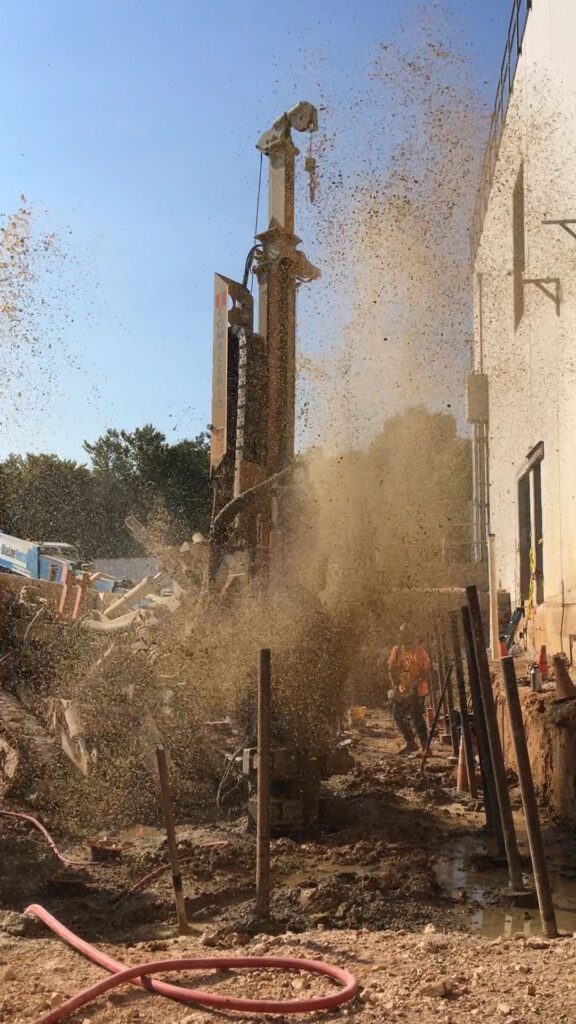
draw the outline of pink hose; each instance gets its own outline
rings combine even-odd
[[[219,1009],[272,1014],[304,1013],[334,1008],[356,997],[359,986],[354,976],[346,970],[319,961],[280,957],[233,957],[174,959],[129,967],[99,951],[70,931],[39,905],[31,905],[25,910],[40,919],[57,935],[91,961],[112,973],[113,977],[105,979],[73,997],[41,1019],[37,1024],[54,1024],[110,989],[131,982],[148,990],[186,1004],[192,1003]],[[293,1000],[263,1000],[214,994],[200,990],[186,989],[161,981],[151,980],[149,976],[156,973],[200,969],[235,969],[239,968],[265,969],[276,968],[291,971],[306,971],[331,978],[342,983],[343,988],[329,995]]]
[[[45,838],[52,851],[62,864],[68,867],[87,867],[87,861],[73,861],[66,858],[60,851],[52,838],[44,826],[36,819],[30,815],[21,812],[17,812],[0,809],[0,814],[9,817],[26,821],[32,824]]]
[[[0,808],[0,815],[27,821],[41,833],[46,840],[52,851],[62,864],[68,867],[81,868],[88,867],[89,861],[71,861],[63,855],[46,829],[39,821],[32,816],[22,812],[10,811]],[[155,869],[140,879],[119,898],[122,899],[135,892],[142,886],[168,869],[172,866],[168,863]],[[226,841],[217,841],[199,844],[202,849],[212,849],[222,848]],[[192,855],[187,858],[182,858],[180,862],[185,863],[192,859]]]

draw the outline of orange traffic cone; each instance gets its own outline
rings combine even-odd
[[[457,772],[456,787],[458,791],[465,792],[469,792],[470,789],[464,747],[462,734],[460,738],[459,753]]]
[[[556,699],[559,700],[570,698],[576,696],[576,688],[572,681],[567,668],[564,656],[561,654],[555,654],[552,659],[554,668],[556,689]]]

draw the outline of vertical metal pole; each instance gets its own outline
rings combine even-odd
[[[246,410],[247,378],[247,337],[245,327],[240,327],[237,334],[238,346],[238,374],[237,397],[236,432],[234,478],[234,485],[233,496],[238,497],[242,491],[242,472],[245,455],[245,432]]]
[[[481,561],[480,528],[480,488],[479,455],[478,424],[474,422],[473,431],[472,453],[473,495],[473,557],[474,561]],[[480,327],[480,339],[481,337],[481,325]]]
[[[469,612],[467,606],[462,606],[461,612],[469,682],[479,751],[487,829],[495,833],[498,853],[503,855],[504,847],[496,790],[492,767],[490,752],[482,702]]]
[[[437,692],[436,681],[437,683],[436,671],[434,664],[432,647],[430,634],[426,634],[426,648],[430,661],[430,672],[429,676],[430,686],[430,691],[429,695],[431,708],[436,712],[437,702]]]
[[[489,424],[486,420],[483,425],[483,440],[485,491],[485,525],[486,535],[490,530],[491,519],[490,502],[490,478],[489,474],[490,458]]]
[[[493,693],[478,594],[476,586],[467,586],[466,593],[470,615],[479,680],[499,808],[511,886],[516,891],[523,891],[524,887],[521,864],[507,783],[505,767],[497,720],[496,708]]]
[[[259,333],[266,339],[267,357],[267,400],[268,418],[266,471],[270,475],[285,467],[293,457],[295,424],[295,344],[296,290],[295,252],[298,242],[294,233],[295,178],[295,158],[298,151],[291,138],[290,129],[287,125],[275,138],[258,147],[269,157],[269,221],[267,230],[257,236],[263,247],[257,270],[259,285]]]
[[[448,726],[452,744],[453,754],[458,759],[459,751],[459,745],[456,726],[454,720],[454,704],[452,684],[451,679],[448,679],[448,683],[446,687],[446,703],[448,711]],[[440,626],[439,636],[443,662],[446,672],[448,664],[448,660],[446,652],[445,640],[442,626]]]
[[[257,754],[258,758],[257,773],[257,851],[256,874],[256,912],[258,917],[268,920],[270,912],[270,808],[271,744],[271,653],[269,649],[259,649],[258,678]]]
[[[440,712],[445,691],[449,683],[453,669],[453,665],[450,663],[446,677],[432,724],[428,734],[427,741],[421,759],[420,772],[423,772],[424,767],[428,754],[433,736],[436,728],[437,722]]]
[[[515,752],[520,787],[525,817],[534,878],[544,935],[549,938],[556,938],[558,934],[555,914],[546,862],[545,853],[523,720],[513,658],[509,656],[501,659],[513,743]]]
[[[162,801],[172,872],[172,881],[174,892],[179,933],[188,934],[190,930],[188,925],[184,900],[182,882],[176,838],[174,818],[165,748],[159,745],[156,751]]]
[[[453,655],[457,687],[458,691],[462,738],[470,794],[473,799],[477,797],[476,773],[472,737],[468,712],[465,681],[463,669],[457,611],[451,611],[450,617]]]
[[[494,533],[488,533],[488,558],[489,580],[490,612],[490,647],[492,660],[495,661],[499,658],[499,634],[498,607],[497,575],[496,560],[496,539]]]
[[[440,639],[440,631],[438,623],[435,632],[435,637],[439,678],[440,688],[440,698],[442,706],[444,722],[443,738],[450,734],[445,731],[450,729],[450,715],[447,696],[447,688],[445,684],[446,681],[447,667],[445,663],[443,648]]]
[[[434,709],[436,713],[441,703],[442,683],[437,644],[433,633],[430,638],[430,653],[432,665],[431,675],[434,675],[434,694],[435,698]]]
[[[432,711],[435,713],[437,708],[439,699],[438,684],[438,678],[437,671],[431,659],[431,664],[429,677],[430,683],[430,688],[429,705]]]

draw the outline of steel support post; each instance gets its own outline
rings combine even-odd
[[[269,649],[259,649],[258,676],[257,745],[257,851],[256,874],[256,912],[258,917],[268,920],[270,913],[270,794],[271,770],[271,653]]]
[[[481,693],[500,814],[504,844],[506,852],[511,888],[517,892],[524,891],[521,863],[509,794],[501,742],[497,721],[496,707],[493,692],[478,593],[476,586],[467,586],[466,591],[467,601],[469,610]]]
[[[539,815],[524,727],[513,658],[509,656],[501,660],[514,748],[515,752],[519,782],[524,811],[535,885],[544,935],[549,938],[556,938],[558,934],[556,919],[547,867]]]
[[[504,847],[499,808],[497,798],[489,745],[481,694],[470,618],[467,606],[462,606],[461,612],[470,690],[478,744],[487,829],[495,834],[498,855],[504,855]]]
[[[450,615],[452,646],[455,672],[459,701],[459,709],[461,724],[462,739],[470,794],[475,799],[477,795],[476,773],[472,737],[467,704],[465,680],[463,669],[457,611],[452,611]]]
[[[447,671],[449,660],[447,656],[445,638],[441,623],[439,631],[439,640],[441,653],[445,674],[444,678],[448,680],[446,688],[446,704],[448,716],[448,727],[454,756],[458,759],[459,751],[459,745],[456,727],[454,719],[454,699],[451,678],[448,678]]]

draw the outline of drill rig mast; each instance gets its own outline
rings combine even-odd
[[[215,278],[212,422],[211,427],[211,464],[214,489],[211,562],[212,580],[226,546],[247,552],[246,573],[250,575],[261,570],[281,530],[281,516],[275,491],[280,480],[288,475],[294,459],[296,373],[295,368],[296,294],[299,284],[317,279],[321,275],[299,248],[301,240],[295,235],[295,160],[299,152],[292,139],[292,130],[311,133],[317,131],[317,109],[305,100],[276,120],[258,141],[257,148],[269,159],[269,201],[268,224],[249,253],[242,284],[216,273]],[[252,297],[246,285],[253,260],[259,289],[257,334],[254,330]],[[307,160],[309,171],[314,161]]]

